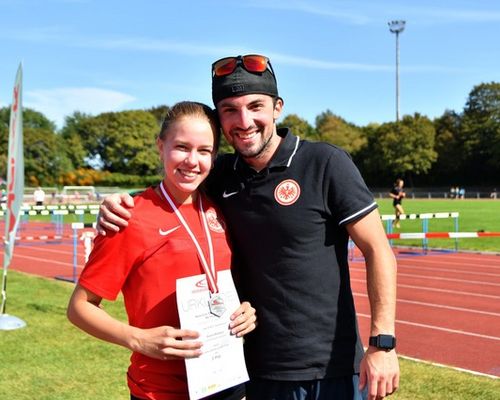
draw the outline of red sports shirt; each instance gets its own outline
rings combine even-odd
[[[130,325],[142,328],[151,328],[166,325],[176,327],[180,326],[175,293],[176,287],[176,279],[204,273],[194,245],[191,239],[166,200],[160,196],[150,187],[142,194],[134,198],[135,206],[128,227],[119,233],[96,237],[91,255],[80,277],[79,284],[102,298],[114,300],[122,290]],[[131,357],[131,364],[128,370],[128,384],[132,394],[138,397],[159,400],[188,400],[187,381],[184,360],[162,361],[134,352]],[[203,196],[203,207],[206,213],[214,249],[215,265],[218,271],[230,268],[231,255],[221,215],[207,198]],[[198,201],[191,204],[181,205],[179,209],[199,243],[208,260],[208,246],[205,233],[197,207]]]

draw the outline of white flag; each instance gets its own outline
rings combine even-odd
[[[7,271],[12,258],[17,228],[19,223],[20,209],[23,201],[24,187],[24,167],[23,144],[22,105],[22,65],[20,65],[17,72],[13,93],[13,99],[11,107],[9,130],[9,136],[7,168],[7,205],[5,221],[5,242],[3,264],[2,301],[0,311],[1,315],[5,313]]]
[[[24,166],[23,143],[22,100],[22,65],[20,65],[17,72],[15,84],[13,92],[13,99],[11,107],[9,130],[9,143],[7,167],[7,212],[5,222],[5,236],[6,240],[3,267],[8,268],[13,254],[13,250],[19,218],[19,212],[23,201],[24,187]]]

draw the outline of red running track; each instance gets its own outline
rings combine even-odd
[[[500,256],[468,253],[434,253],[426,255],[398,255],[398,282],[396,331],[398,339],[397,349],[399,354],[417,359],[493,376],[500,377]],[[11,269],[47,277],[63,276],[71,278],[73,274],[73,247],[71,239],[65,239],[62,244],[43,244],[39,242],[20,242],[16,244]],[[369,304],[366,292],[365,266],[362,260],[354,259],[351,263],[351,277],[362,338],[366,341],[369,334]],[[82,242],[78,240],[77,275],[81,272],[84,262],[84,250]]]
[[[396,333],[398,338],[397,349],[399,354],[417,359],[493,376],[500,377],[500,256],[483,254],[434,252],[428,255],[398,256],[398,280]],[[351,265],[351,279],[354,293],[361,333],[364,340],[369,336],[370,313],[366,289],[365,268],[364,263],[355,260]]]
[[[76,253],[76,263],[75,263],[73,238],[66,237],[61,240],[56,240],[44,242],[40,241],[31,241],[21,240],[16,243],[13,258],[11,262],[10,269],[40,276],[52,278],[60,277],[64,278],[73,279],[74,276],[78,277],[84,265],[85,251],[82,240],[77,240]],[[1,260],[3,266],[3,250]]]

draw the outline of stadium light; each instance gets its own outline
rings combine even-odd
[[[405,27],[406,21],[402,20],[394,20],[389,22],[388,23],[390,32],[396,34],[396,121],[399,121],[399,34],[403,31]]]

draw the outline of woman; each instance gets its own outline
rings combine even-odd
[[[402,201],[405,196],[405,193],[403,189],[404,183],[403,179],[398,178],[389,194],[393,201],[393,206],[395,210],[395,218],[392,224],[393,228],[400,228],[400,215],[405,214],[404,210],[402,206]]]
[[[209,173],[216,154],[220,131],[215,113],[207,105],[191,102],[182,102],[173,106],[166,117],[157,140],[158,151],[165,170],[164,178],[158,187],[148,189],[135,198],[135,205],[128,229],[118,233],[96,238],[93,251],[70,300],[68,311],[69,320],[84,331],[100,339],[123,346],[133,351],[127,377],[132,399],[179,400],[188,398],[187,381],[184,359],[200,356],[202,344],[196,331],[180,329],[176,298],[176,279],[205,273],[206,260],[210,258],[210,267],[218,271],[230,268],[231,255],[220,214],[199,188]],[[231,334],[242,336],[255,329],[255,310],[245,301],[231,316]],[[103,298],[113,300],[122,291],[129,320],[129,325],[115,319],[98,306]],[[218,399],[241,399],[244,394],[241,386],[213,396]]]

